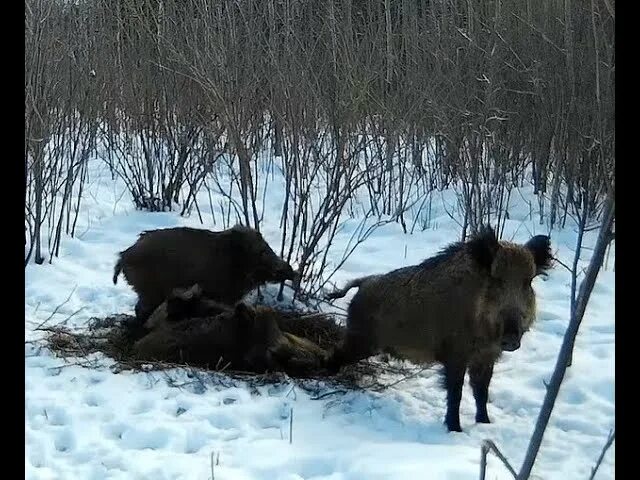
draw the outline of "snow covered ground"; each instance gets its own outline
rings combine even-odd
[[[447,433],[442,422],[445,410],[445,392],[440,387],[436,366],[381,393],[357,392],[316,400],[292,385],[264,387],[252,392],[239,383],[231,387],[171,386],[163,373],[110,373],[108,359],[102,359],[103,369],[91,369],[71,364],[30,342],[25,345],[25,466],[27,479],[210,479],[214,470],[215,480],[274,480],[477,479],[481,439],[492,438],[518,468],[521,462],[545,392],[544,381],[550,377],[568,320],[571,275],[558,266],[547,280],[535,279],[534,287],[538,296],[538,320],[518,351],[506,354],[496,368],[491,387],[489,411],[493,424],[474,424],[474,401],[467,382],[461,406],[462,433]],[[179,225],[216,229],[208,216],[202,226],[195,215],[184,219],[173,213],[146,213],[135,211],[121,181],[112,181],[106,169],[93,163],[75,239],[64,238],[59,258],[51,264],[27,266],[25,286],[25,341],[41,336],[34,328],[56,312],[48,322],[81,326],[92,316],[132,312],[136,296],[122,279],[115,287],[111,281],[116,252],[132,244],[141,230]],[[608,268],[600,274],[577,341],[574,362],[565,379],[534,473],[539,479],[586,479],[615,420],[614,376],[615,288],[612,250]],[[434,201],[431,229],[405,236],[397,223],[379,228],[359,247],[333,279],[338,285],[355,276],[384,271],[419,262],[460,237],[459,228],[443,208],[452,192],[445,192],[442,200]],[[536,233],[549,233],[531,218],[525,199],[534,200],[529,190],[513,196],[505,236],[523,242]],[[281,193],[273,183],[266,195],[264,235],[274,247],[278,246]],[[566,265],[573,259],[575,234],[570,228],[552,232],[553,247]],[[335,256],[340,257],[358,220],[350,220],[336,238]],[[596,478],[614,478],[615,443],[607,454]],[[490,455],[488,478],[492,480],[510,478],[505,469]],[[586,234],[583,262],[588,261],[597,231]],[[188,384],[190,380],[178,372],[174,376]],[[291,411],[293,439],[288,439]]]

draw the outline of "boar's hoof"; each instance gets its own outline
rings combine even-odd
[[[459,432],[461,433],[462,431],[459,420],[455,420],[447,418],[445,421],[445,423],[447,427],[449,432]]]
[[[334,375],[338,373],[341,367],[341,363],[336,355],[336,351],[334,350],[328,352],[326,356],[321,360],[322,365],[328,372],[330,374]]]
[[[484,414],[485,415],[477,415],[476,418],[476,423],[482,423],[487,424],[491,423],[489,418],[488,415]]]

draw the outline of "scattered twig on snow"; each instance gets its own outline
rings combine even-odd
[[[55,316],[59,309],[63,307],[66,303],[67,304],[75,291],[77,287],[77,285],[74,287],[69,295],[66,300],[54,308],[53,312],[44,321],[35,328],[36,331],[39,330]],[[65,321],[68,320],[67,318]]]
[[[487,456],[489,451],[493,451],[497,457],[509,471],[514,478],[517,478],[517,474],[504,455],[500,451],[493,441],[489,440],[483,440],[481,446],[481,453],[480,476],[480,480],[485,480],[486,476]]]
[[[342,395],[347,393],[347,390],[341,389],[337,390],[333,390],[316,396],[311,398],[313,400],[319,400],[327,397],[333,395]]]
[[[292,444],[292,440],[293,422],[293,408],[291,408],[290,411],[289,433],[289,444]]]

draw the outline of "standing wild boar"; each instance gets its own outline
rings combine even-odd
[[[444,383],[447,390],[447,410],[445,423],[450,431],[460,431],[459,409],[465,373],[468,368],[476,406],[476,422],[489,423],[486,405],[494,364],[503,351],[513,351],[519,348],[523,333],[528,330],[535,317],[535,294],[531,285],[533,278],[551,268],[550,237],[540,235],[532,237],[524,246],[498,240],[491,227],[485,227],[468,241],[452,244],[440,253],[418,265],[398,269],[386,274],[369,276],[354,280],[343,289],[331,294],[327,298],[341,298],[353,287],[360,288],[349,304],[345,341],[327,358],[327,368],[336,372],[342,365],[355,362],[379,352],[393,353],[417,363],[427,364],[438,362],[444,365]]]
[[[206,297],[228,304],[234,304],[250,291],[267,282],[277,282],[294,279],[295,275],[291,266],[277,256],[257,230],[238,225],[230,229],[218,232],[182,227],[162,229],[143,232],[132,246],[120,253],[114,271],[113,282],[116,283],[121,271],[138,296],[135,312],[139,321],[144,321],[165,299],[176,288],[188,288],[197,283]]]
[[[279,311],[266,307],[252,307],[240,302],[233,307],[228,307],[215,316],[189,318],[183,317],[184,313],[170,308],[168,317],[154,324],[154,328],[146,335],[134,344],[134,356],[140,360],[183,363],[206,368],[220,368],[228,364],[231,369],[259,372],[280,370],[288,372],[307,371],[319,368],[327,352],[312,342],[289,333],[283,333],[278,326]]]

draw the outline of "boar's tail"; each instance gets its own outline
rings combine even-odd
[[[373,275],[371,276],[366,276],[354,279],[347,283],[347,285],[343,288],[330,293],[325,296],[325,300],[332,300],[342,298],[346,295],[348,291],[355,287],[359,287],[366,281],[374,277]]]
[[[114,285],[117,284],[117,280],[122,270],[122,258],[121,259],[120,257],[116,263],[114,270],[113,278],[112,278]]]

